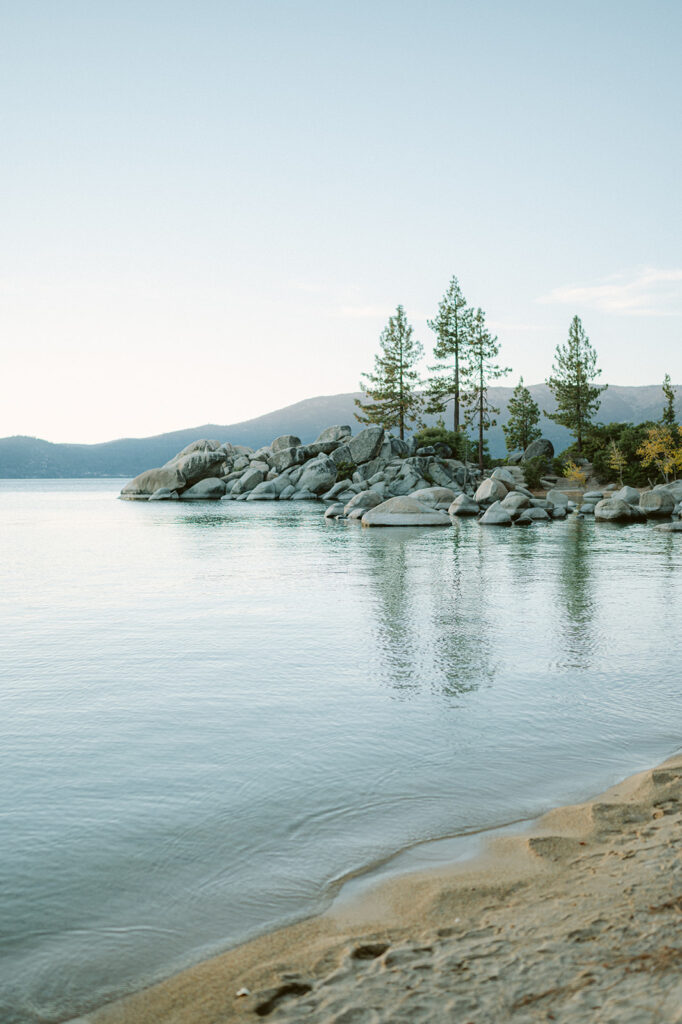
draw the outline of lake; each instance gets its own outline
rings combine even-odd
[[[324,521],[322,503],[143,503],[116,501],[122,480],[0,481],[2,556],[0,575],[0,1019],[6,1024],[62,1021],[272,927],[312,914],[328,905],[345,877],[426,840],[471,833],[536,816],[550,806],[586,797],[674,752],[681,744],[682,538],[642,525],[620,527],[574,519],[510,530],[480,527],[475,520],[456,521],[452,529],[364,529],[351,522]]]

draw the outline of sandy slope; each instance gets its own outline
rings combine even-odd
[[[87,1017],[97,1024],[210,1024],[260,1020],[349,1024],[440,1022],[599,1022],[682,1022],[682,754],[655,770],[632,777],[591,802],[550,812],[528,834],[496,838],[482,858],[459,867],[400,878],[382,886],[360,904],[260,938]],[[236,997],[242,986],[251,994]]]

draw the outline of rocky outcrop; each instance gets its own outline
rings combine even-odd
[[[258,450],[208,439],[195,440],[160,468],[147,470],[123,487],[121,497],[130,500],[175,501],[326,501],[325,519],[361,522],[365,525],[449,526],[460,517],[478,517],[481,526],[511,526],[559,520],[576,511],[576,505],[562,489],[550,489],[544,499],[533,495],[526,487],[522,465],[499,466],[485,477],[475,466],[453,459],[447,446],[418,447],[411,441],[406,443],[373,424],[352,436],[350,426],[338,425],[323,430],[314,443],[302,445],[300,437],[286,433]],[[681,512],[678,497],[682,498],[682,482],[675,481],[642,493],[631,487],[612,495],[609,489],[585,493],[582,500],[582,515],[594,513],[596,520],[629,523],[669,517]]]

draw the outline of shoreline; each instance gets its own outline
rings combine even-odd
[[[83,1024],[205,1024],[262,1019],[363,1024],[449,1020],[482,1023],[489,1021],[682,1021],[682,751],[658,767],[635,774],[584,803],[553,809],[521,830],[490,836],[475,858],[396,876],[363,888],[362,898],[335,900],[323,914],[260,936],[136,993],[77,1018]]]

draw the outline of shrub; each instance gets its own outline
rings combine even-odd
[[[622,478],[624,483],[634,486],[645,486],[648,482],[648,475],[646,470],[641,464],[638,450],[646,440],[649,432],[656,424],[649,422],[638,424],[624,423],[616,423],[592,425],[583,440],[583,456],[593,463],[594,475],[603,482],[620,482],[620,474],[611,463],[614,444],[622,456]],[[578,460],[576,446],[572,445],[560,454],[559,458],[564,465],[569,459]]]
[[[357,466],[350,462],[341,461],[341,462],[337,464],[337,480],[351,479],[353,474],[356,470]]]
[[[532,490],[540,489],[541,485],[541,480],[543,476],[547,471],[547,461],[545,457],[541,456],[537,456],[524,462],[522,466],[524,473],[527,486]]]
[[[435,426],[423,426],[413,435],[418,447],[434,446],[441,457],[449,457],[465,461],[473,462],[477,461],[478,441],[472,438],[463,430],[456,432],[447,430],[441,418]],[[484,465],[489,467],[490,459],[487,442],[484,441],[483,451]],[[446,446],[450,451],[449,455],[443,449],[439,450],[439,446]]]

